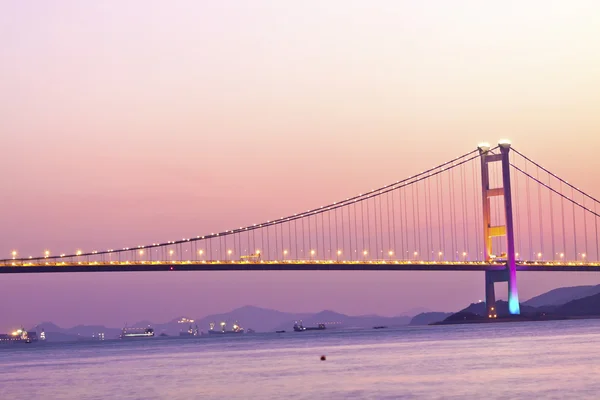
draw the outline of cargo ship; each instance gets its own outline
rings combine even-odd
[[[296,321],[293,327],[294,331],[297,332],[307,331],[318,330],[325,330],[326,328],[325,324],[320,323],[315,327],[304,327],[302,321]]]
[[[0,334],[0,343],[30,343],[34,342],[38,340],[37,333],[35,332],[28,332],[23,328],[21,328],[12,332],[8,334]],[[46,337],[42,329],[42,340]]]
[[[144,328],[132,328],[124,327],[120,336],[121,339],[142,338],[147,338],[154,337],[154,329],[150,327]]]
[[[227,329],[227,323],[225,322],[221,322],[219,326],[220,326],[220,329],[215,329],[215,327],[216,323],[212,322],[209,327],[208,333],[211,334],[240,334],[244,333],[244,329],[243,328],[239,326],[237,322],[232,325],[232,329],[228,330]]]

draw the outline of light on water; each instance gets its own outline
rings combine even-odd
[[[383,330],[311,332],[276,334],[257,334],[232,337],[203,337],[191,339],[144,339],[133,341],[15,344],[0,347],[0,398],[93,399],[194,399],[228,398],[233,399],[266,398],[272,399],[423,398],[491,399],[498,398],[562,398],[595,399],[600,391],[597,362],[600,356],[600,320],[528,322],[406,328]]]

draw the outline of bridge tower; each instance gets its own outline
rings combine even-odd
[[[483,199],[483,228],[485,261],[492,261],[494,257],[492,246],[492,237],[506,236],[506,269],[499,271],[485,271],[485,277],[486,305],[489,318],[496,318],[497,314],[494,285],[497,282],[508,282],[508,301],[509,313],[515,315],[520,313],[516,276],[516,264],[514,238],[509,155],[511,146],[509,141],[499,141],[500,154],[490,154],[490,146],[486,142],[478,146],[481,158],[482,193]],[[491,219],[491,197],[504,196],[505,225],[493,227]],[[489,163],[500,162],[502,173],[502,187],[490,188]]]

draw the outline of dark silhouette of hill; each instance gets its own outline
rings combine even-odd
[[[552,312],[557,315],[568,316],[600,316],[600,293],[598,293],[593,295],[571,301],[567,303],[557,307]]]
[[[483,316],[487,316],[487,307],[485,302],[481,302],[477,303],[473,303],[464,309],[459,312],[468,312],[479,315]],[[500,317],[509,316],[508,302],[499,299],[496,303],[497,316]],[[520,306],[522,314],[526,314],[535,313],[539,311],[537,308],[525,305],[522,303]]]
[[[463,310],[463,311],[458,312],[449,316],[442,321],[445,323],[453,323],[473,321],[483,321],[487,319],[479,314]]]
[[[454,314],[450,313],[440,312],[424,312],[415,316],[410,320],[409,325],[428,325],[433,323],[442,321]]]
[[[432,312],[432,310],[424,307],[415,307],[404,311],[397,316],[404,316],[413,317],[419,314],[428,313],[428,312]]]
[[[534,307],[551,306],[557,306],[562,305],[574,300],[594,295],[600,293],[600,285],[593,286],[581,286],[557,288],[532,298],[521,304]]]

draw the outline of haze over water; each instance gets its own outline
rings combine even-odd
[[[128,399],[212,399],[285,398],[289,399],[408,398],[449,399],[566,398],[595,399],[600,391],[598,360],[600,356],[600,321],[595,320],[510,323],[405,328],[394,330],[337,331],[247,335],[232,337],[203,337],[196,339],[151,339],[135,341],[111,341],[88,343],[39,343],[31,345],[0,346],[0,398],[34,398],[86,400],[111,398]],[[318,360],[322,354],[328,356],[326,361]]]

